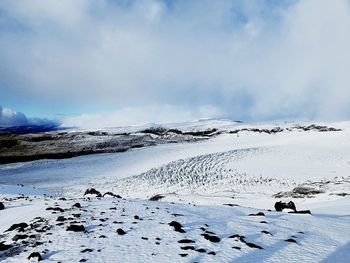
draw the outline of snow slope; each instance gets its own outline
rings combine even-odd
[[[11,256],[1,254],[4,262],[25,262],[30,253],[38,250],[47,262],[76,262],[84,258],[89,262],[346,262],[350,255],[350,123],[328,124],[343,130],[330,132],[304,131],[289,128],[295,124],[278,125],[285,131],[273,134],[245,131],[231,134],[225,133],[209,140],[193,143],[169,144],[134,150],[122,153],[83,156],[64,160],[44,160],[26,163],[0,166],[0,183],[14,185],[21,183],[29,187],[5,186],[0,187],[2,199],[7,209],[0,211],[0,232],[6,230],[12,223],[29,222],[38,216],[43,218],[40,227],[46,224],[47,230],[42,233],[31,227],[24,229],[29,237],[25,240],[27,244],[11,241],[16,231],[4,232],[1,240],[14,246]],[[219,125],[222,130],[248,128],[272,128],[276,126],[267,124],[259,125],[204,121],[200,123],[173,124],[168,127],[194,130],[199,127],[214,128]],[[275,201],[288,201],[293,200],[299,210],[310,209],[313,215],[289,214],[285,212],[272,212]],[[82,198],[86,187],[93,187],[103,192],[111,191],[126,198],[99,197]],[[86,232],[71,232],[65,230],[72,223],[85,225]],[[60,200],[58,196],[48,197],[47,192],[29,191],[32,186],[64,196],[67,200]],[[168,224],[174,220],[181,223],[186,233],[175,232]],[[156,194],[161,194],[165,196],[159,203],[146,200]],[[202,234],[220,237],[220,242],[210,242]],[[185,237],[195,243],[182,244],[177,242]],[[45,209],[56,206],[63,208],[62,212]],[[63,222],[55,221],[60,214],[67,219]],[[116,233],[119,227],[127,233],[121,236]],[[300,194],[300,189],[308,189],[309,194]],[[71,208],[77,202],[81,203],[82,208]],[[265,216],[248,216],[262,211]],[[21,190],[26,197],[17,198]],[[248,246],[252,243],[264,249]],[[37,242],[44,243],[30,247]],[[293,239],[296,243],[284,240]],[[81,214],[77,218],[72,214]],[[142,219],[135,219],[135,214]]]

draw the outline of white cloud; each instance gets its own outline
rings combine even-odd
[[[38,102],[51,100],[54,105],[62,103],[93,108],[141,108],[167,104],[176,106],[176,110],[196,113],[204,105],[212,105],[224,115],[236,118],[260,119],[290,117],[315,118],[349,118],[350,114],[348,107],[350,100],[350,75],[347,71],[350,67],[350,33],[350,8],[348,0],[302,0],[289,5],[278,3],[272,6],[270,1],[174,1],[170,8],[165,2],[153,0],[132,1],[128,4],[120,4],[128,1],[94,1],[90,0],[66,1],[35,0],[31,1],[3,0],[0,4],[0,9],[5,11],[7,18],[0,21],[0,69],[5,67],[7,71],[0,71],[0,79],[11,85],[1,85],[4,93],[28,97]],[[2,23],[7,28],[11,24],[12,30],[4,30]]]
[[[151,107],[149,106],[143,107],[123,108],[118,111],[101,114],[84,114],[76,116],[68,117],[64,119],[62,125],[66,127],[98,128],[115,127],[139,125],[152,123],[159,124],[173,122],[191,121],[203,118],[213,118],[221,116],[222,114],[219,109],[209,105],[203,106],[196,110],[187,110],[171,105],[159,105]]]
[[[14,111],[8,108],[2,108],[0,105],[0,127],[19,126],[26,125],[28,124],[28,120],[26,116],[22,113]]]
[[[22,126],[39,126],[44,129],[53,129],[59,126],[59,122],[51,120],[39,118],[29,118],[24,114],[20,112],[15,111],[9,108],[3,108],[0,104],[0,128],[4,128]]]

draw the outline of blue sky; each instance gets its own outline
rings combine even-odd
[[[349,118],[350,84],[350,53],[348,49],[350,45],[350,5],[348,0],[286,0],[178,1],[146,0],[142,1],[116,0],[66,0],[56,1],[34,0],[29,1],[11,0],[1,0],[0,5],[0,105],[33,116],[67,119],[69,124],[87,122],[91,119],[98,124],[100,118],[106,120],[105,125],[133,124],[139,122],[168,122],[208,117],[225,117],[235,119],[259,121],[278,119],[320,119],[335,120]]]

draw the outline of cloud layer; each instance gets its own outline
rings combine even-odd
[[[51,120],[38,118],[29,118],[24,114],[20,112],[17,112],[9,108],[3,108],[0,104],[0,128],[19,127],[25,127],[34,126],[38,127],[35,129],[43,131],[46,130],[51,130],[56,128],[60,125],[59,122]]]
[[[103,112],[107,109],[121,113],[130,108],[135,112],[142,108],[151,109],[173,107],[175,118],[181,117],[185,111],[188,116],[201,115],[201,107],[212,107],[224,117],[259,120],[282,118],[318,118],[337,119],[350,117],[350,75],[347,71],[350,67],[350,2],[346,0],[261,1],[247,0],[225,1],[176,1],[146,0],[142,1],[112,0],[65,0],[57,1],[35,0],[28,1],[4,0],[0,2],[0,87],[3,98],[26,97],[33,103],[49,105],[56,109],[61,105],[74,105],[76,111],[88,108]],[[144,120],[149,117],[140,114]]]

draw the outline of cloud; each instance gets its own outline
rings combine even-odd
[[[2,108],[0,105],[0,127],[20,126],[28,125],[29,122],[28,121],[27,117],[22,113],[14,111],[8,108]]]
[[[347,49],[350,45],[350,5],[348,0],[258,1],[248,0],[226,1],[175,1],[147,0],[143,1],[77,0],[48,1],[44,0],[21,1],[17,0],[2,0],[0,4],[0,83],[3,98],[30,98],[31,103],[59,109],[59,105],[72,105],[78,110],[90,108],[102,112],[109,108],[113,112],[122,112],[127,108],[158,108],[162,110],[163,105],[174,105],[174,110],[196,115],[205,104],[218,109],[224,117],[260,120],[279,118],[349,118],[350,84],[350,53]]]
[[[159,124],[173,122],[179,122],[190,121],[203,118],[211,118],[220,117],[222,114],[219,109],[209,105],[203,106],[195,110],[191,109],[185,109],[170,105],[159,105],[153,106],[127,108],[123,108],[118,111],[101,114],[85,114],[68,117],[63,120],[62,126],[67,127],[95,128],[116,127],[138,125],[154,123]]]
[[[39,118],[29,118],[24,114],[20,112],[17,112],[13,110],[8,108],[4,108],[0,106],[0,128],[21,127],[23,127],[36,126],[36,130],[40,130],[40,131],[56,129],[59,125],[59,122],[51,120]]]

